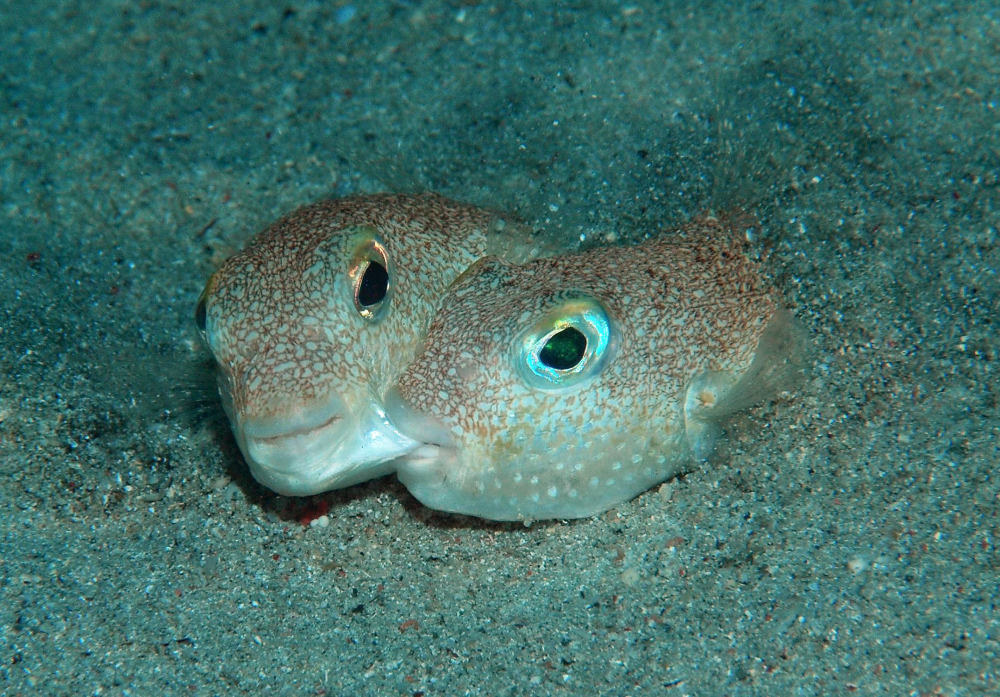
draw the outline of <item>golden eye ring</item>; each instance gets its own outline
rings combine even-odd
[[[203,340],[208,344],[208,304],[209,298],[214,292],[218,283],[219,274],[218,270],[210,276],[197,301],[194,312],[194,321],[197,329]]]
[[[368,322],[376,323],[385,317],[391,302],[394,280],[394,270],[385,247],[377,237],[372,237],[363,241],[356,247],[349,263],[348,274],[352,291],[354,306],[360,317]]]

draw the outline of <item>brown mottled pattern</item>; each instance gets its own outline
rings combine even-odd
[[[266,418],[290,409],[300,409],[336,390],[350,403],[380,394],[410,358],[443,291],[458,274],[487,251],[496,216],[490,212],[433,195],[372,195],[325,201],[299,209],[268,227],[214,274],[207,289],[207,340],[223,372],[222,391],[229,410],[242,419]],[[346,271],[359,228],[372,227],[387,249],[395,270],[391,311],[379,323],[368,323],[356,313]]]
[[[763,330],[777,308],[756,264],[747,254],[745,239],[725,223],[706,217],[673,235],[630,248],[597,249],[516,266],[494,259],[483,260],[456,282],[432,322],[425,350],[398,379],[399,393],[416,412],[434,415],[455,435],[456,452],[429,467],[400,465],[399,476],[419,498],[433,507],[502,519],[584,516],[607,509],[671,475],[692,455],[684,436],[684,389],[695,374],[713,370],[737,377],[751,364]],[[583,295],[600,300],[613,320],[618,347],[612,362],[590,383],[577,390],[551,392],[529,388],[517,374],[517,338],[565,299]]]

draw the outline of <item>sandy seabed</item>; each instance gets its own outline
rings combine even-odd
[[[994,3],[868,3],[476,2],[5,2],[0,19],[0,685],[3,694],[632,695],[997,694],[1000,659],[1000,476],[997,325],[1000,258],[1000,12]],[[265,224],[304,202],[352,193],[419,189],[509,211],[567,249],[664,233],[697,213],[740,206],[757,214],[769,272],[809,339],[808,374],[793,394],[740,415],[710,463],[607,514],[585,521],[503,525],[429,511],[392,478],[302,501],[279,498],[252,482],[210,393],[207,358],[190,317],[210,271]]]

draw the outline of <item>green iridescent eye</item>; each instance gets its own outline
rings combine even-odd
[[[523,334],[517,344],[518,349],[515,359],[519,373],[529,386],[544,390],[559,390],[580,386],[597,376],[608,362],[616,345],[616,333],[611,319],[601,304],[595,299],[584,297],[564,301]]]
[[[547,367],[561,371],[570,370],[579,364],[585,355],[587,344],[586,336],[573,327],[566,327],[548,338],[538,355],[540,362]]]
[[[360,241],[355,248],[349,263],[348,273],[353,294],[353,301],[358,314],[367,321],[374,323],[383,318],[389,306],[393,282],[393,271],[386,248],[370,228],[362,228],[358,234]]]

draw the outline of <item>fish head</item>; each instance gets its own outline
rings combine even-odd
[[[396,473],[416,498],[432,508],[501,520],[587,517],[607,510],[690,466],[694,451],[690,439],[705,412],[709,393],[720,400],[751,362],[758,338],[775,306],[749,266],[734,274],[726,257],[691,246],[651,243],[635,248],[600,249],[516,266],[497,259],[482,259],[455,282],[433,318],[422,353],[406,368],[385,401],[388,417],[400,431],[423,444],[399,460]],[[703,401],[686,394],[691,385]]]
[[[238,444],[256,480],[284,495],[307,495],[350,485],[392,471],[387,463],[419,444],[392,427],[381,404],[386,390],[416,351],[438,299],[450,282],[486,251],[488,239],[498,225],[495,215],[436,196],[374,195],[327,201],[301,208],[267,228],[213,274],[199,300],[194,319],[217,364],[220,395]]]
[[[665,464],[647,460],[651,434],[663,406],[649,397],[654,372],[635,351],[639,338],[621,299],[589,273],[564,273],[551,263],[518,268],[495,259],[481,261],[455,283],[431,325],[424,350],[404,373],[385,404],[395,426],[424,445],[405,456],[396,467],[399,478],[419,500],[433,508],[501,520],[585,517],[602,511],[650,486]]]

